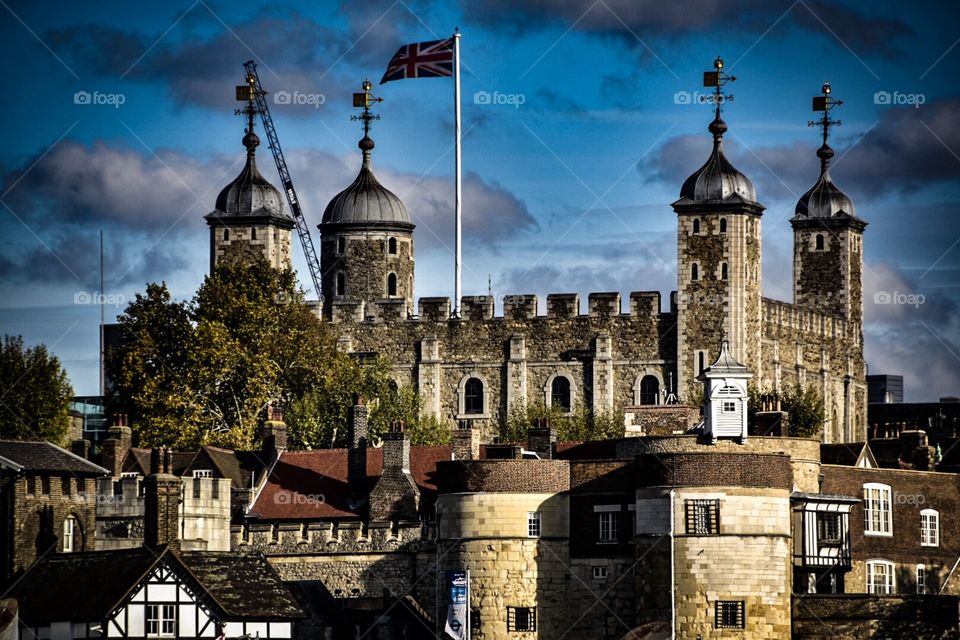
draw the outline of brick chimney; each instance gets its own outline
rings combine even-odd
[[[123,414],[114,414],[113,423],[109,429],[107,438],[100,446],[102,466],[109,470],[115,478],[121,475],[123,463],[132,445],[132,432],[127,423],[127,416]]]
[[[262,448],[265,458],[272,462],[277,460],[282,452],[286,450],[287,446],[287,427],[283,418],[283,413],[281,409],[271,404],[267,408],[267,419],[264,424],[262,434]]]
[[[352,407],[349,413],[348,442],[348,485],[351,501],[357,504],[365,500],[367,490],[366,479],[367,431],[368,408],[359,394],[355,394]]]
[[[473,422],[470,420],[461,420],[458,424],[458,428],[453,431],[452,438],[452,451],[454,459],[459,460],[473,460],[479,458],[479,449],[480,445],[479,430],[473,427]]]
[[[181,488],[181,480],[172,474],[172,454],[167,448],[154,448],[151,452],[151,473],[144,480],[145,503],[144,526],[144,544],[149,547],[156,547],[162,545],[179,545],[180,518],[179,511]]]
[[[537,420],[535,426],[528,431],[528,449],[538,454],[541,459],[550,459],[553,457],[554,447],[557,437],[555,428],[550,427],[548,419],[544,418]]]
[[[420,492],[410,472],[410,442],[405,433],[403,423],[397,422],[391,425],[391,430],[383,436],[383,472],[370,494],[369,517],[370,521],[411,521],[417,519]]]

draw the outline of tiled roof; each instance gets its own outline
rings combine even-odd
[[[104,619],[159,562],[166,561],[210,596],[224,618],[293,619],[302,617],[302,611],[274,569],[261,554],[241,554],[233,552],[182,552],[167,548],[157,551],[141,547],[127,550],[56,554],[51,554],[36,562],[11,589],[8,594],[19,601],[21,621],[34,625],[67,620],[98,622]]]
[[[347,466],[348,460],[347,448],[283,453],[252,509],[261,519],[277,520],[329,519],[334,518],[358,518],[360,511],[348,504]],[[421,511],[430,510],[436,495],[436,467],[438,462],[451,459],[451,446],[432,446],[428,447],[411,447],[411,473],[421,492]],[[368,448],[367,453],[367,480],[369,490],[383,472],[383,448]]]
[[[36,442],[0,440],[0,457],[7,459],[29,471],[66,472],[76,474],[101,476],[109,472],[105,469],[68,451],[47,442]]]

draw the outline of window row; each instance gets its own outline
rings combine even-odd
[[[690,277],[691,281],[700,281],[702,278],[701,271],[699,263],[695,262],[691,264]],[[724,281],[728,280],[729,274],[728,264],[724,261],[720,266],[720,271],[718,275],[718,279]]]
[[[237,240],[242,240],[244,237],[243,229],[235,229],[232,235],[230,229],[224,228],[222,234],[222,238],[224,242],[229,242],[232,237]],[[252,241],[257,241],[259,237],[257,227],[250,227],[249,239]],[[279,232],[274,232],[274,240],[279,242]]]
[[[381,247],[385,249],[387,254],[394,255],[398,254],[398,242],[396,237],[389,237],[385,244],[381,244]],[[341,255],[346,254],[347,238],[343,236],[338,236],[336,242],[336,253]]]
[[[863,486],[864,514],[864,534],[875,536],[893,536],[893,494],[891,486],[877,483],[868,483]],[[920,524],[919,539],[921,546],[934,547],[939,546],[939,512],[928,508],[920,511]]]
[[[871,594],[889,595],[897,593],[896,567],[892,561],[877,559],[866,561],[866,580],[867,592]],[[916,564],[915,569],[915,592],[919,595],[934,593],[934,585],[928,582],[929,574],[925,564]]]
[[[699,235],[701,232],[701,220],[698,218],[694,218],[692,222],[692,233],[695,235]],[[720,218],[718,226],[719,233],[723,234],[727,232],[727,218]]]
[[[385,289],[385,297],[394,297],[398,295],[398,278],[396,274],[391,272],[387,275]],[[345,296],[347,288],[347,278],[345,273],[341,271],[336,273],[336,279],[335,283],[337,296]],[[410,287],[412,291],[412,277]]]

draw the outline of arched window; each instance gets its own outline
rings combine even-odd
[[[821,234],[817,234],[815,238],[815,247],[818,252],[824,250],[824,236]]]
[[[225,241],[229,241],[229,229],[224,229],[223,234],[223,240]]]
[[[345,237],[341,236],[337,238],[337,254],[341,254],[345,253],[346,241]]]
[[[654,405],[659,404],[659,381],[654,375],[645,375],[640,382],[640,395],[639,399],[641,405]]]
[[[567,413],[571,410],[571,386],[569,378],[559,375],[553,378],[551,385],[551,406],[560,408]]]
[[[392,297],[397,295],[397,276],[393,273],[389,273],[387,280],[387,295]]]
[[[727,231],[727,222],[725,218],[721,218],[719,222],[719,232],[722,233],[726,233]]]
[[[483,383],[480,379],[472,377],[467,380],[464,387],[464,414],[479,415],[484,413],[484,387]]]
[[[338,272],[336,275],[336,295],[341,296],[345,295],[345,274],[342,272]]]
[[[696,262],[691,265],[691,281],[699,281],[699,266]]]
[[[251,228],[251,240],[256,240],[257,238],[257,230],[254,226],[254,228]]]
[[[63,528],[62,549],[64,553],[72,552],[76,550],[76,543],[77,525],[76,518],[71,515],[66,518],[63,523]]]
[[[693,230],[693,234],[699,234],[700,232],[700,220],[697,218],[693,220],[692,226]]]
[[[726,262],[724,262],[721,266],[721,279],[725,281],[728,279],[728,266]]]
[[[388,241],[388,254],[397,254],[397,241],[395,237],[390,237]]]

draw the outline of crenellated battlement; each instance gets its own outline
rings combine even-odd
[[[231,549],[256,549],[268,555],[330,554],[366,552],[391,552],[402,550],[418,551],[434,543],[432,533],[425,533],[423,525],[419,522],[370,522],[353,521],[341,522],[330,521],[326,522],[309,522],[257,523],[241,526],[231,526]]]
[[[828,338],[845,336],[849,330],[848,321],[843,318],[792,304],[763,297],[762,301],[764,322],[798,331],[802,333]]]
[[[426,297],[418,299],[418,315],[408,315],[405,300],[394,298],[366,302],[360,299],[342,298],[331,302],[331,321],[335,323],[354,324],[365,322],[393,323],[403,320],[414,322],[482,322],[496,320],[526,321],[540,319],[605,318],[622,317],[658,317],[661,313],[661,293],[656,291],[630,292],[626,312],[619,292],[594,292],[587,295],[586,313],[581,313],[580,295],[576,293],[554,293],[547,296],[543,316],[538,297],[533,294],[509,294],[502,297],[503,310],[501,316],[495,313],[495,298],[491,296],[465,296],[461,298],[461,316],[459,320],[451,319],[452,302],[450,297]],[[676,292],[671,292],[671,309],[667,314],[676,313]]]

